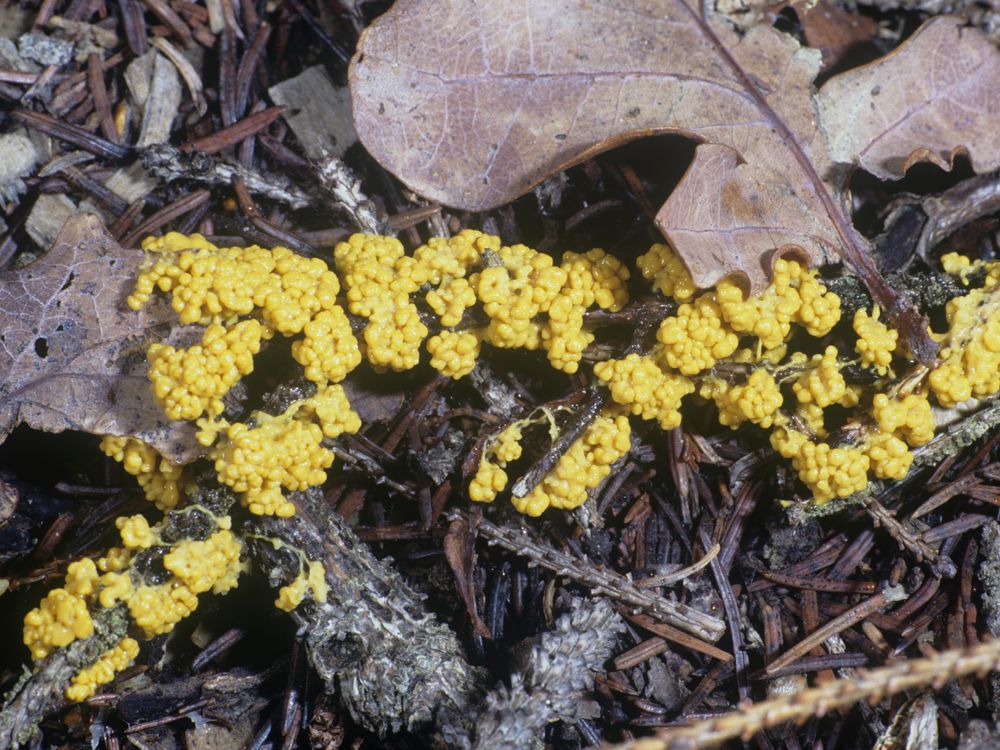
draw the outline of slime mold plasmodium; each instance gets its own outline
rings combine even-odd
[[[280,248],[218,247],[199,235],[168,234],[142,243],[149,259],[127,304],[137,310],[157,294],[167,294],[180,323],[202,326],[200,341],[187,349],[153,343],[148,350],[150,389],[169,419],[193,422],[218,482],[233,491],[250,513],[288,517],[296,511],[288,493],[324,484],[336,456],[331,441],[363,428],[341,383],[365,360],[376,374],[416,368],[425,346],[431,368],[456,381],[468,375],[487,348],[543,352],[551,368],[606,387],[609,399],[532,489],[510,499],[517,511],[536,517],[549,508],[571,509],[583,504],[630,449],[632,430],[649,421],[662,431],[683,427],[688,403],[712,404],[720,425],[769,444],[792,468],[815,504],[848,497],[874,479],[901,479],[909,472],[914,449],[934,438],[934,403],[946,407],[1000,391],[1000,263],[974,261],[951,253],[941,265],[969,289],[947,303],[940,358],[933,369],[912,364],[897,347],[898,334],[881,322],[878,308],[856,310],[850,325],[840,325],[841,302],[816,272],[790,257],[776,260],[770,286],[751,297],[731,278],[699,291],[671,246],[658,242],[636,260],[639,274],[673,312],[658,322],[655,338],[643,349],[597,359],[589,348],[595,339],[588,312],[619,313],[642,282],[632,283],[626,265],[603,249],[564,253],[560,258],[467,229],[452,238],[433,238],[409,255],[395,238],[356,234],[333,248],[333,265]],[[134,437],[106,436],[100,447],[135,477],[148,500],[167,515],[153,525],[141,514],[116,521],[121,544],[96,559],[83,558],[68,565],[63,586],[50,591],[25,618],[24,641],[36,661],[94,633],[94,611],[115,606],[127,608],[133,632],[74,675],[65,695],[83,701],[137,657],[139,640],[167,632],[197,608],[200,595],[231,591],[245,566],[242,541],[228,514],[190,501],[199,488],[186,472]],[[555,441],[559,408],[541,407],[526,417],[513,419],[482,441],[481,458],[466,489],[470,501],[491,502],[508,491],[509,471],[536,449],[537,425]],[[236,420],[230,391],[254,370],[255,357],[278,337],[291,338],[290,355],[314,390],[283,406],[280,415],[253,410]],[[280,589],[275,605],[285,611],[327,596],[323,564],[300,554],[300,574]],[[177,533],[177,518],[198,517],[192,531]],[[155,579],[147,574],[153,560],[166,573]]]

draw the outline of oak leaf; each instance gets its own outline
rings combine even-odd
[[[765,285],[775,250],[799,248],[817,265],[842,256],[856,268],[867,265],[866,283],[890,314],[905,312],[873,266],[843,207],[845,182],[854,163],[885,165],[886,175],[932,154],[940,164],[964,145],[978,170],[1000,167],[996,134],[1000,99],[983,93],[1000,86],[1000,53],[982,33],[947,17],[934,18],[895,53],[860,70],[831,79],[820,93],[824,122],[819,121],[813,83],[821,55],[769,26],[755,26],[740,36],[718,18],[704,18],[683,0],[578,3],[574,0],[525,0],[517,4],[463,0],[400,0],[363,33],[350,72],[356,128],[367,150],[414,191],[449,206],[482,211],[512,200],[556,172],[624,142],[654,133],[679,133],[701,141],[686,175],[657,214],[657,224],[682,256],[699,286],[707,287],[733,272],[744,276],[755,290]],[[841,136],[865,108],[879,111],[859,140]],[[881,96],[877,84],[865,89],[866,74],[894,96]],[[917,332],[921,324],[912,316],[910,328]]]
[[[123,248],[109,236],[97,216],[82,213],[66,222],[51,248],[31,264],[19,269],[0,272],[0,443],[19,422],[42,431],[76,430],[99,435],[125,435],[143,439],[175,463],[192,460],[200,449],[190,424],[169,421],[153,398],[146,372],[145,345],[151,340],[183,341],[191,331],[171,327],[176,316],[162,299],[136,313],[124,305],[144,258],[141,251]]]

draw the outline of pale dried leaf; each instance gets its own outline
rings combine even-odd
[[[554,172],[627,140],[658,132],[682,132],[714,145],[701,146],[685,181],[659,213],[658,222],[683,255],[699,285],[710,285],[732,270],[744,272],[757,287],[766,280],[759,256],[785,244],[797,244],[822,261],[834,249],[836,235],[802,172],[734,71],[726,65],[687,6],[676,0],[657,0],[618,7],[607,3],[527,2],[517,8],[459,0],[441,3],[399,2],[364,33],[351,73],[357,130],[371,153],[417,192],[446,204],[479,211],[507,202]],[[756,27],[743,40],[721,25],[714,30],[744,67],[759,72],[758,84],[770,93],[769,103],[786,118],[807,149],[817,134],[811,111],[804,110],[819,63],[819,55],[769,27]],[[461,40],[439,30],[461,29]],[[789,195],[778,207],[773,206],[777,195]]]
[[[832,158],[840,163],[855,164],[883,179],[898,179],[916,161],[927,160],[949,170],[955,153],[967,152],[975,172],[985,172],[1000,168],[1000,97],[996,96],[1000,78],[1000,56],[995,43],[979,30],[965,27],[961,19],[945,16],[930,20],[896,51],[874,62],[831,79],[817,95],[819,107]]]
[[[416,192],[442,203],[470,210],[490,209],[517,197],[553,173],[631,139],[655,133],[676,132],[702,141],[688,172],[658,214],[657,223],[682,256],[700,287],[710,286],[729,273],[744,275],[756,290],[764,285],[775,252],[795,247],[816,264],[834,259],[850,231],[837,201],[848,170],[833,164],[816,121],[812,83],[819,68],[819,54],[768,26],[756,26],[740,37],[722,23],[705,22],[682,0],[655,0],[617,5],[566,0],[525,0],[518,4],[401,0],[364,33],[350,71],[357,132],[370,152]],[[927,108],[947,114],[938,100]]]
[[[179,338],[186,332],[171,329],[175,316],[163,300],[149,304],[142,312],[133,312],[124,305],[143,259],[142,251],[121,248],[107,233],[96,216],[80,214],[67,221],[52,247],[36,261],[19,270],[0,271],[0,442],[19,422],[43,431],[76,430],[96,434],[130,435],[148,442],[173,461],[188,462],[199,452],[191,424],[170,422],[153,399],[146,373],[145,346],[149,341],[162,339],[168,332]]]

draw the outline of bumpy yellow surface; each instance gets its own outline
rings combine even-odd
[[[90,637],[94,631],[94,626],[84,597],[71,595],[64,587],[51,590],[37,607],[25,615],[23,641],[30,651],[33,659],[38,660],[45,658],[55,649],[67,646],[75,640]]]
[[[147,549],[157,542],[157,538],[145,517],[141,515],[136,515],[129,517],[121,517],[116,520],[116,526],[119,530],[123,546],[126,550]]]
[[[987,274],[985,285],[947,303],[945,310],[950,329],[943,339],[940,355],[941,363],[930,375],[928,381],[931,389],[939,402],[947,408],[970,398],[985,398],[1000,391],[1000,277],[1000,264],[992,264]]]
[[[339,306],[319,313],[303,327],[304,338],[292,344],[292,356],[304,369],[304,374],[307,379],[320,385],[324,385],[328,382],[339,383],[361,362],[361,354],[357,340],[354,336],[348,318]]]
[[[239,322],[229,329],[220,324],[210,324],[205,330],[200,344],[185,349],[154,343],[148,349],[149,375],[154,395],[171,420],[195,420],[206,412],[213,417],[220,415],[224,408],[222,399],[239,380],[253,371],[253,356],[258,353],[265,331],[260,322],[252,319]]]
[[[664,295],[683,303],[690,301],[698,290],[684,264],[668,244],[653,244],[646,254],[638,256],[636,263],[643,278],[652,282],[654,288]]]
[[[333,439],[345,433],[354,434],[361,429],[361,420],[357,413],[352,410],[346,392],[341,385],[328,385],[318,389],[313,396],[299,403],[294,415],[297,419],[314,419],[318,421],[325,437]]]
[[[111,550],[96,562],[86,557],[68,565],[64,587],[53,590],[25,619],[24,640],[35,659],[45,658],[52,650],[93,634],[92,607],[113,607],[119,601],[125,601],[134,624],[146,638],[169,632],[175,624],[195,610],[198,603],[197,594],[208,591],[221,594],[233,588],[243,567],[241,562],[242,544],[231,531],[229,517],[216,518],[217,531],[204,540],[163,541],[160,534],[163,521],[152,527],[142,515],[119,518],[116,523],[124,546]],[[76,676],[65,693],[70,700],[82,700],[92,695],[97,686],[109,681],[135,657],[139,646],[130,639],[126,639]],[[168,548],[162,558],[164,569],[171,575],[168,581],[154,585],[143,583],[141,574],[132,568],[133,554],[160,545]]]
[[[779,346],[788,338],[793,322],[802,325],[813,336],[823,336],[838,322],[840,315],[840,301],[838,296],[829,292],[818,280],[815,271],[810,271],[793,259],[779,259],[774,263],[772,283],[759,295],[747,299],[741,288],[732,280],[724,280],[717,285],[716,294],[722,316],[735,333],[756,335],[765,349],[773,349]]]
[[[737,348],[738,338],[723,322],[719,305],[711,295],[703,295],[690,304],[683,304],[678,308],[677,315],[663,320],[657,333],[657,339],[662,345],[662,354],[668,366],[687,376],[695,375],[715,365],[718,360],[730,356]]]
[[[211,590],[215,594],[226,593],[236,585],[241,568],[240,563],[242,545],[229,529],[221,529],[204,541],[188,540],[177,543],[163,558],[164,567],[192,592],[197,594]]]
[[[481,336],[476,332],[467,332],[444,331],[428,339],[427,344],[428,352],[431,356],[430,364],[443,375],[456,379],[463,377],[473,370],[481,348]]]
[[[288,517],[294,514],[294,505],[283,496],[282,489],[300,491],[326,482],[326,470],[334,460],[334,453],[323,445],[323,437],[335,437],[345,432],[356,432],[360,427],[360,419],[348,406],[346,396],[339,384],[322,388],[314,397],[293,403],[282,415],[272,416],[262,412],[254,412],[255,427],[240,422],[225,427],[209,456],[213,460],[219,481],[241,494],[241,502],[254,514]]]
[[[320,311],[332,309],[339,291],[339,280],[321,259],[302,257],[285,248],[279,247],[269,250],[254,246],[243,248],[217,248],[199,235],[186,236],[171,233],[163,238],[150,238],[143,242],[143,249],[164,257],[156,257],[150,268],[139,276],[133,293],[128,299],[129,306],[136,310],[146,304],[155,290],[170,293],[172,308],[177,312],[182,323],[227,323],[258,310],[265,324],[285,335],[297,334],[306,323]]]
[[[462,320],[465,310],[473,306],[477,300],[476,293],[469,281],[464,278],[451,278],[437,289],[433,289],[427,293],[426,298],[427,303],[438,316],[442,326],[451,327],[458,326]]]
[[[139,650],[139,643],[133,639],[126,637],[115,646],[102,654],[94,664],[83,669],[73,678],[72,683],[65,692],[67,699],[73,701],[84,701],[95,693],[98,686],[112,681],[117,673],[123,671],[137,657]]]
[[[507,474],[501,466],[485,458],[479,464],[477,472],[470,483],[468,491],[470,500],[477,502],[492,502],[496,497],[506,486],[508,479]]]
[[[872,407],[873,415],[881,432],[888,434],[896,433],[911,446],[923,445],[931,440],[934,434],[934,421],[931,406],[925,394],[909,394],[900,400],[881,393],[874,396]]]
[[[475,502],[492,502],[506,486],[508,478],[504,469],[509,462],[515,461],[521,457],[523,450],[521,443],[523,428],[532,421],[527,419],[517,421],[511,424],[484,444],[482,459],[476,473],[469,486],[469,498]]]
[[[879,375],[885,375],[888,371],[897,342],[898,332],[889,328],[879,320],[879,310],[877,306],[871,316],[866,310],[858,309],[853,320],[853,328],[858,337],[855,347],[861,358],[861,364],[872,367]]]
[[[114,436],[105,436],[100,443],[100,448],[105,454],[123,465],[126,472],[135,476],[147,499],[163,512],[177,506],[181,496],[182,467],[171,463],[160,456],[154,448],[135,438]]]
[[[744,422],[749,421],[764,428],[770,428],[778,418],[783,399],[779,387],[771,374],[763,369],[758,369],[751,374],[746,383],[725,390],[715,401],[719,411],[719,420],[721,424],[735,428]]]
[[[277,608],[289,612],[297,608],[307,596],[311,596],[315,601],[326,602],[329,588],[325,578],[325,569],[321,562],[309,560],[307,568],[303,568],[295,579],[290,583],[280,588],[278,597],[274,603]]]
[[[173,580],[167,583],[156,585],[143,585],[136,588],[128,601],[129,612],[134,622],[142,630],[144,637],[149,638],[170,632],[176,624],[194,612],[198,604],[197,596],[179,581]]]
[[[548,508],[573,509],[586,502],[588,491],[598,486],[610,473],[612,464],[629,451],[631,430],[628,419],[625,415],[614,416],[609,412],[596,418],[581,437],[573,443],[557,464],[532,491],[522,498],[512,498],[512,503],[518,511],[531,516],[538,516]]]
[[[326,479],[325,469],[332,465],[334,454],[322,445],[323,433],[319,425],[289,418],[284,419],[258,414],[258,426],[254,427],[239,422],[230,426],[211,455],[220,481],[242,495],[243,503],[255,514],[288,517],[294,514],[294,505],[286,500],[280,489],[296,491],[322,484]]]
[[[826,348],[822,355],[815,355],[792,386],[798,401],[804,404],[814,404],[823,409],[841,401],[847,393],[847,384],[841,372],[836,348],[831,346]]]
[[[892,479],[899,480],[905,478],[913,459],[913,455],[909,450],[907,444],[896,436],[875,431],[866,441],[864,449],[870,460],[871,469],[875,476],[881,479]]]
[[[428,332],[409,296],[428,280],[430,272],[425,265],[406,255],[402,244],[394,238],[355,234],[346,242],[339,243],[334,250],[335,265],[344,280],[348,305],[351,312],[369,319],[364,335],[367,359],[378,369],[406,370],[414,367],[419,360],[420,345]]]
[[[688,378],[663,371],[652,357],[629,354],[624,359],[603,361],[594,366],[594,375],[608,387],[613,401],[629,408],[631,413],[647,420],[657,419],[662,429],[672,429],[680,425],[681,419],[679,408],[682,398],[694,391],[694,385]]]
[[[814,443],[801,433],[783,428],[778,428],[771,435],[771,444],[783,457],[791,459],[793,467],[798,473],[799,479],[812,491],[814,502],[824,503],[835,498],[845,498],[866,487],[870,458],[861,449],[846,447],[832,447],[825,443]]]

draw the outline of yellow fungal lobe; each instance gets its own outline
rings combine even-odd
[[[951,407],[970,398],[985,398],[1000,392],[1000,262],[992,262],[979,265],[987,270],[983,287],[970,290],[966,295],[949,300],[945,308],[949,329],[943,337],[942,345],[939,355],[940,363],[929,375],[928,380],[931,390],[942,406]],[[956,268],[962,264],[953,259],[946,267]]]
[[[771,435],[771,444],[783,457],[790,458],[799,478],[813,492],[813,502],[823,504],[837,498],[845,498],[865,488],[870,461],[869,456],[861,449],[849,447],[833,447],[823,442],[816,443],[808,439],[803,433],[778,427]]]
[[[872,407],[873,415],[881,432],[887,435],[895,434],[911,446],[915,447],[929,442],[934,436],[934,421],[931,406],[926,396],[922,394],[910,394],[901,399],[892,398],[886,394],[881,393],[874,395]]]
[[[628,417],[607,410],[594,420],[581,437],[574,442],[554,467],[531,492],[522,498],[512,498],[512,503],[518,511],[531,516],[538,516],[548,508],[574,509],[586,501],[589,490],[596,488],[610,473],[612,464],[629,451],[631,432]]]
[[[357,340],[353,334],[349,320],[340,306],[331,309],[322,311],[303,326],[304,338],[292,344],[292,356],[304,369],[304,374],[307,379],[321,385],[329,382],[340,383],[361,361],[361,353]]]
[[[779,410],[784,402],[779,387],[771,374],[762,368],[752,372],[746,383],[728,389],[715,400],[719,410],[719,420],[721,424],[735,428],[744,422],[749,421],[764,428],[771,428],[779,418]]]
[[[115,646],[102,654],[95,663],[83,669],[74,676],[70,685],[65,692],[66,698],[71,701],[82,701],[92,696],[96,691],[97,687],[112,681],[116,674],[127,668],[138,655],[139,643],[133,639],[127,636]]]
[[[164,567],[176,577],[178,581],[196,595],[211,590],[215,594],[225,593],[236,586],[241,569],[240,559],[242,544],[229,529],[221,529],[204,541],[186,540],[178,543],[163,558]]]
[[[326,482],[325,470],[333,463],[334,453],[322,444],[324,437],[331,438],[346,432],[356,432],[361,426],[359,417],[350,408],[341,385],[328,385],[311,398],[295,402],[281,415],[272,416],[262,412],[254,412],[255,427],[240,422],[226,426],[209,456],[214,462],[219,481],[241,494],[241,501],[254,514],[288,517],[294,514],[294,505],[284,497],[281,490],[300,491]]]
[[[427,346],[428,352],[431,356],[430,365],[443,375],[454,379],[458,379],[470,373],[474,368],[481,349],[481,336],[476,332],[468,332],[443,331],[427,340]]]
[[[23,641],[30,651],[33,659],[38,660],[44,659],[55,649],[67,646],[75,640],[87,638],[94,634],[94,625],[83,596],[75,596],[63,588],[57,588],[50,591],[35,608],[26,615],[24,620]]]
[[[638,257],[636,262],[641,275],[652,282],[653,287],[665,295],[683,303],[691,300],[698,291],[686,267],[671,247],[665,244],[653,244],[647,253]]]
[[[277,608],[287,612],[294,610],[308,596],[319,602],[326,602],[329,589],[325,576],[325,568],[320,561],[308,561],[308,566],[300,571],[299,575],[290,583],[280,588],[278,597],[274,603]]]
[[[720,307],[712,295],[702,295],[689,304],[682,304],[675,315],[664,320],[658,329],[657,337],[662,346],[662,354],[668,366],[687,376],[695,375],[714,366],[718,360],[729,356],[737,349],[738,337],[723,323]]]
[[[679,408],[683,397],[695,391],[693,383],[687,378],[662,369],[653,358],[630,353],[623,359],[601,361],[594,366],[595,376],[609,388],[612,399],[617,403],[628,408],[633,414],[647,420],[657,420],[662,429],[672,429],[680,425],[681,419]]]
[[[855,347],[861,358],[861,364],[871,367],[880,375],[887,374],[898,339],[898,332],[889,328],[879,320],[879,309],[876,305],[871,316],[866,310],[860,309],[856,312],[853,321],[853,328],[858,337]]]
[[[844,399],[848,391],[846,382],[840,370],[836,347],[828,346],[823,354],[814,356],[798,379],[793,384],[793,390],[799,402],[805,404],[815,404],[821,408],[825,408]]]
[[[100,448],[105,454],[121,464],[127,473],[135,476],[147,499],[162,512],[176,507],[181,498],[182,466],[174,464],[161,457],[154,448],[138,439],[129,437],[105,436],[100,443]]]
[[[134,515],[130,517],[121,517],[116,520],[116,526],[119,530],[123,544],[126,550],[146,549],[158,542],[158,538],[151,528],[146,518],[141,515]]]

